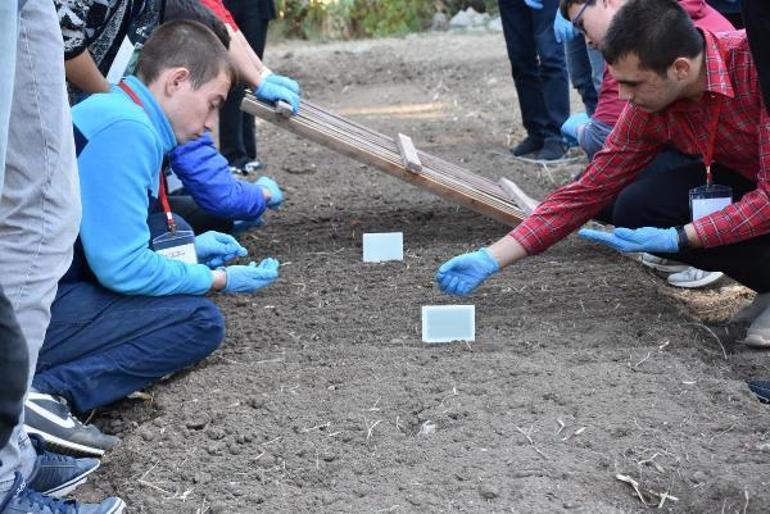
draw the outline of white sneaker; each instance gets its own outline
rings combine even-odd
[[[748,346],[756,348],[770,348],[770,307],[767,307],[757,316],[748,328],[746,337],[743,343]]]
[[[672,286],[684,288],[698,288],[707,286],[719,280],[723,277],[723,273],[706,271],[692,267],[689,267],[683,271],[669,275],[667,282]]]
[[[690,266],[679,262],[658,257],[648,253],[642,253],[639,259],[642,265],[655,270],[666,273],[678,273],[687,270]]]

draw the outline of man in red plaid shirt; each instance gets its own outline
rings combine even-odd
[[[770,118],[764,108],[756,72],[744,31],[714,34],[694,27],[689,17],[675,0],[629,0],[613,17],[601,48],[613,77],[619,82],[620,96],[629,102],[606,142],[579,179],[556,190],[518,227],[489,247],[451,259],[440,267],[436,278],[445,293],[467,295],[496,271],[529,255],[539,254],[595,216],[619,227],[610,233],[582,230],[580,236],[609,245],[622,252],[649,252],[706,270],[721,271],[763,295],[770,292],[770,182]],[[704,163],[696,162],[646,175],[640,172],[666,147],[713,162],[710,168],[714,184],[731,187],[733,204],[692,221],[690,209],[690,191],[707,184]],[[770,309],[755,309],[746,342],[755,346],[770,346]]]

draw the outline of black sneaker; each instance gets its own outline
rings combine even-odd
[[[38,457],[28,480],[28,486],[44,495],[56,497],[63,497],[70,493],[76,488],[86,482],[88,476],[99,468],[100,460],[93,458],[76,458],[47,451],[45,441],[39,436],[34,434],[29,437]]]
[[[531,136],[527,136],[526,138],[510,150],[513,155],[518,157],[537,152],[542,149],[544,145],[544,141],[542,139],[538,139]]]
[[[85,425],[71,414],[67,405],[63,399],[47,394],[30,391],[25,406],[25,428],[28,434],[37,434],[43,438],[51,449],[59,453],[76,456],[102,456],[104,452],[116,446],[121,440],[117,437],[105,434],[93,425]]]
[[[764,380],[750,380],[748,384],[749,389],[753,392],[762,403],[770,403],[770,381]]]
[[[559,140],[555,139],[549,139],[544,144],[541,150],[536,154],[536,160],[551,161],[563,159],[567,155],[568,147],[566,144]]]
[[[14,484],[5,498],[0,498],[0,514],[29,514],[33,513],[42,514],[121,514],[125,508],[125,504],[120,498],[114,497],[107,498],[99,504],[82,504],[74,500],[61,500],[41,494],[28,487],[21,474],[16,472]]]

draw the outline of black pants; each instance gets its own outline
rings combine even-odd
[[[677,168],[658,167],[646,170],[637,180],[622,190],[611,207],[604,213],[603,220],[619,227],[638,228],[646,226],[665,228],[686,224],[691,221],[689,209],[689,191],[695,187],[702,186],[705,181],[705,171],[702,163],[694,162]],[[770,286],[770,234],[733,244],[705,249],[693,249],[674,254],[659,254],[662,257],[684,262],[697,268],[712,271],[721,271],[732,278],[759,293],[770,292]],[[715,183],[731,186],[733,194],[733,201],[737,201],[745,194],[756,189],[756,184],[734,172],[715,164],[712,168]]]
[[[220,111],[219,135],[220,139],[220,151],[232,165],[241,168],[248,162],[257,158],[256,139],[254,127],[254,117],[240,110],[240,105],[244,95],[244,85],[234,87]],[[274,15],[274,11],[265,6],[263,1],[249,0],[225,0],[224,4],[232,14],[247,41],[257,55],[262,59],[266,41],[269,21]]]
[[[766,109],[770,112],[770,3],[766,0],[742,0],[743,17],[745,21],[746,31],[754,62],[759,76],[759,80]]]
[[[169,201],[172,212],[184,218],[190,225],[196,235],[212,230],[225,233],[230,233],[233,229],[233,221],[228,219],[219,217],[208,213],[199,207],[192,197],[182,194],[170,194]]]
[[[23,401],[26,390],[28,375],[28,348],[16,320],[12,306],[0,287],[0,448],[4,447],[7,443],[23,409]]]

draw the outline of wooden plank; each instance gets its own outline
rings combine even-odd
[[[279,100],[276,104],[276,112],[283,116],[287,118],[293,116],[293,110],[292,105],[284,101]]]
[[[505,178],[500,178],[498,183],[513,201],[528,215],[541,203],[530,197],[522,190],[521,190],[517,184],[510,180]]]
[[[275,124],[296,134],[359,161],[372,166],[395,177],[427,190],[443,198],[458,204],[510,226],[515,226],[525,218],[526,214],[510,202],[505,201],[503,197],[498,198],[488,195],[480,199],[483,195],[470,195],[451,186],[452,179],[438,176],[428,168],[423,167],[423,173],[417,174],[407,170],[401,163],[395,163],[383,155],[364,151],[350,142],[342,140],[326,132],[309,127],[300,122],[302,111],[297,115],[287,118],[276,112],[275,107],[256,100],[252,95],[246,95],[241,105],[242,110],[252,115]],[[394,149],[397,143],[391,139]]]
[[[415,147],[411,138],[401,133],[397,134],[397,143],[400,154],[406,169],[414,173],[419,173],[422,169],[422,164],[420,160]]]

